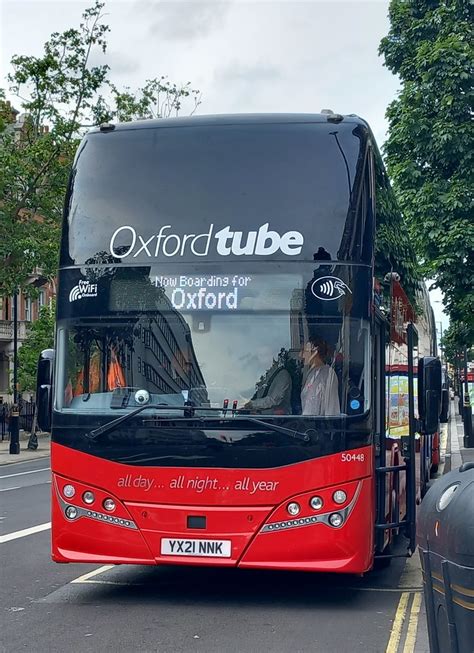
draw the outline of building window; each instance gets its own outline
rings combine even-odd
[[[24,312],[25,320],[27,321],[31,321],[31,298],[27,297],[25,297],[24,302]]]
[[[39,293],[38,302],[39,308],[40,308],[46,305],[46,295],[44,290],[41,290]]]

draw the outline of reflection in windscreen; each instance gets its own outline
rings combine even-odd
[[[288,358],[296,364],[300,350],[290,350],[290,332],[288,319],[281,316],[250,315],[233,315],[231,319],[224,315],[214,315],[210,318],[206,315],[194,317],[190,315],[193,335],[193,342],[199,366],[206,381],[206,387],[211,405],[222,406],[225,398],[232,402],[237,400],[239,408],[251,399],[256,391],[256,386],[267,374],[272,374],[277,365],[280,352],[286,352]]]

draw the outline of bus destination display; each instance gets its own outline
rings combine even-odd
[[[237,310],[245,293],[241,291],[252,287],[253,277],[248,275],[210,275],[202,276],[174,275],[172,276],[155,276],[154,285],[159,288],[163,288],[173,307],[177,310],[191,311],[196,310]]]

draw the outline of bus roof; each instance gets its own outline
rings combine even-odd
[[[109,123],[91,129],[89,133],[104,131],[139,129],[149,129],[179,127],[217,126],[228,125],[255,124],[311,123],[324,123],[333,122],[337,124],[343,122],[368,127],[366,121],[355,114],[345,115],[334,113],[251,113],[247,114],[223,114],[192,116],[157,119],[147,119],[122,123]]]

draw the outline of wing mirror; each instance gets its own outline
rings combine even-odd
[[[418,369],[418,409],[419,415],[422,425],[422,432],[426,434],[433,434],[439,431],[439,421],[441,409],[441,363],[438,357],[424,357],[419,360]]]
[[[47,349],[42,351],[39,357],[37,371],[36,398],[38,413],[37,420],[41,430],[49,432],[51,429],[52,405],[52,395],[53,375],[54,357],[55,353],[53,349]]]

